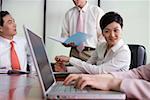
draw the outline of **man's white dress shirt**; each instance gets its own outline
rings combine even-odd
[[[100,8],[99,7],[94,5],[90,5],[87,3],[82,9],[83,20],[84,24],[83,22],[84,27],[83,32],[89,35],[88,36],[88,37],[85,43],[84,42],[84,46],[90,47],[92,48],[96,48],[96,43],[97,45],[98,40],[103,41],[104,41],[104,39],[101,33],[101,31],[99,23],[101,18],[104,14],[104,11]],[[71,35],[76,33],[76,30],[77,20],[79,12],[79,8],[75,6],[76,7],[71,8],[65,15],[65,17],[62,28],[62,32],[61,36],[63,37],[67,37],[71,36]]]
[[[26,70],[27,68],[27,63],[31,68],[31,70],[35,70],[34,66],[33,65],[32,59],[30,54],[28,46],[26,41],[25,38],[18,37],[14,37],[13,42],[14,40],[14,44],[15,50],[17,54],[19,61],[21,70],[24,71],[28,71]],[[13,40],[9,40],[2,37],[0,37],[0,70],[5,67],[7,70],[11,70],[12,69],[11,65],[10,50],[11,47],[10,42]]]

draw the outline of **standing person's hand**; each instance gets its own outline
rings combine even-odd
[[[76,47],[75,43],[73,42],[71,42],[67,44],[63,43],[62,44],[66,47]]]

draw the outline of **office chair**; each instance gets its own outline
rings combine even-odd
[[[145,47],[142,45],[132,44],[128,44],[129,47],[131,51],[131,60],[130,69],[136,68],[142,65],[145,65],[147,60],[146,51]]]

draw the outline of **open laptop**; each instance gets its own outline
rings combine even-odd
[[[102,91],[89,88],[87,89],[89,90],[83,89],[84,90],[75,89],[73,85],[71,86],[65,86],[61,83],[63,82],[56,82],[52,68],[48,59],[44,45],[41,38],[34,33],[30,30],[28,28],[24,27],[26,37],[30,48],[32,57],[33,57],[34,65],[36,68],[37,72],[43,92],[45,98],[54,99],[125,99],[125,94],[120,92],[110,91]]]

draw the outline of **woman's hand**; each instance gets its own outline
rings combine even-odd
[[[54,70],[57,72],[66,72],[67,70],[66,66],[62,63],[58,62],[56,62],[54,66]]]
[[[70,58],[70,57],[65,56],[61,55],[62,56],[56,56],[55,59],[57,62],[69,62]]]

